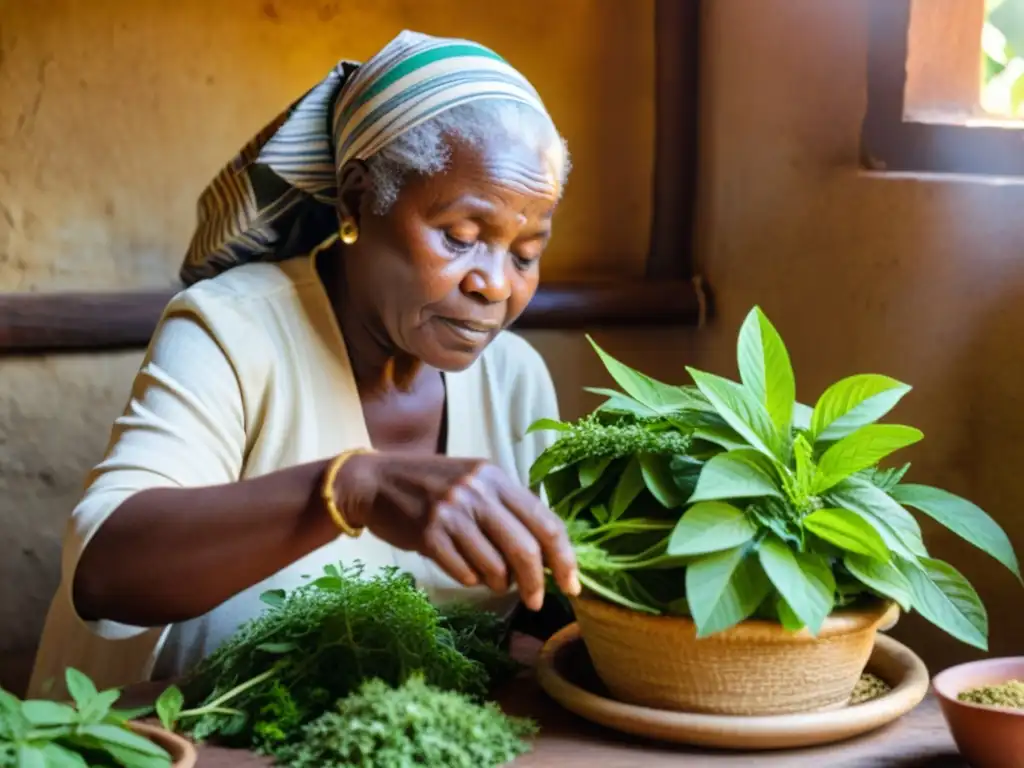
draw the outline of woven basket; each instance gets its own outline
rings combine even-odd
[[[739,715],[769,715],[832,709],[845,706],[869,658],[878,628],[892,625],[899,608],[888,601],[864,610],[837,612],[828,618],[816,638],[806,631],[788,632],[775,622],[750,620],[698,641],[694,622],[689,618],[647,615],[587,597],[572,600],[581,633],[596,671],[613,696],[623,702],[667,710]]]

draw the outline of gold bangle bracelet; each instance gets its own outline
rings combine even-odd
[[[353,527],[347,520],[335,501],[335,492],[334,487],[337,476],[343,465],[351,458],[356,455],[369,452],[363,449],[357,449],[344,452],[335,457],[328,466],[325,472],[321,492],[322,501],[328,513],[338,528],[346,535],[357,539],[362,533],[365,527]]]

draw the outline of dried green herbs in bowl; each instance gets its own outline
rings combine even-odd
[[[970,764],[979,768],[997,768],[1017,764],[1010,759],[1024,755],[1024,683],[1024,657],[988,659],[959,665],[947,669],[935,676],[933,686],[947,723],[960,751]]]

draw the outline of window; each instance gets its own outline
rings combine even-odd
[[[959,173],[1004,176],[1024,176],[1024,0],[871,0],[869,7],[868,104],[862,139],[862,164],[873,170]]]
[[[981,40],[981,78],[980,107],[986,114],[1024,121],[1024,0],[987,0]]]

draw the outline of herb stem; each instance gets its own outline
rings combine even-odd
[[[185,717],[196,717],[208,714],[239,715],[243,713],[240,710],[224,707],[209,705],[180,712],[177,719]]]
[[[675,560],[683,561],[682,557],[665,554],[655,556],[645,559],[624,559],[616,562],[623,566],[621,570],[636,569],[641,569],[647,567],[669,563]]]
[[[276,666],[231,689],[204,706],[193,709],[181,711],[178,715],[178,719],[186,717],[197,717],[207,714],[227,714],[231,715],[242,714],[237,710],[226,708],[222,706],[236,696],[274,676],[278,670]]]
[[[652,608],[630,600],[605,587],[582,572],[579,575],[579,579],[582,585],[594,592],[611,601],[635,610],[657,615],[658,611]]]

